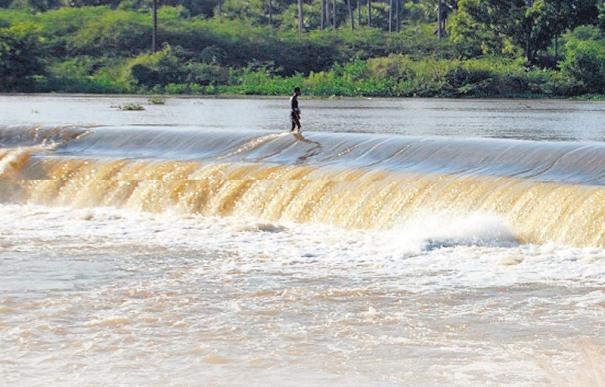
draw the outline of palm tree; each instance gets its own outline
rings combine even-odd
[[[337,17],[336,15],[337,11],[336,4],[336,0],[333,0],[332,4],[333,6],[333,27],[335,31],[337,28]]]
[[[304,29],[303,14],[303,0],[298,0],[298,25],[299,37],[302,37],[303,29]]]
[[[152,35],[152,52],[155,53],[157,52],[157,0],[153,0],[152,9],[152,18],[153,22]]]
[[[323,31],[325,26],[325,4],[325,0],[320,0],[320,8],[321,6],[320,13],[320,30]]]
[[[401,25],[400,18],[400,2],[403,0],[395,0],[396,2],[395,12],[396,14],[395,18],[396,22],[396,32],[400,32],[400,23]]]
[[[350,26],[351,30],[354,30],[354,20],[353,11],[352,7],[351,0],[347,0],[347,5],[350,22]]]
[[[272,17],[272,0],[268,0],[268,18],[269,26],[271,27],[273,26]]]
[[[393,0],[389,0],[388,24],[388,32],[391,33],[392,31],[393,12]]]
[[[444,37],[445,24],[444,11],[444,7],[443,0],[438,0],[438,35],[439,39]]]
[[[372,13],[372,0],[367,0],[367,12],[368,10],[367,23],[368,27],[371,27],[372,21],[371,15]]]

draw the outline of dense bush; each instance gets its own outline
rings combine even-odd
[[[232,67],[242,68],[253,62],[274,62],[282,75],[288,75],[329,70],[336,63],[345,63],[354,57],[364,59],[398,53],[421,57],[427,56],[450,57],[456,56],[446,42],[437,40],[430,26],[411,26],[399,34],[388,35],[377,29],[367,29],[352,31],[338,31],[312,32],[302,39],[292,32],[282,32],[263,26],[256,26],[245,20],[232,20],[228,22],[183,17],[183,7],[162,7],[159,14],[160,27],[158,34],[159,41],[182,48],[188,59],[208,63],[208,56],[214,56],[217,63]],[[82,55],[134,57],[149,52],[151,29],[149,14],[126,10],[114,10],[102,7],[63,8],[39,14],[33,14],[26,11],[0,10],[0,24],[11,25],[26,22],[38,25],[52,58],[71,58]]]
[[[605,38],[600,30],[593,27],[580,27],[566,35],[567,42],[565,46],[565,57],[561,64],[561,68],[563,73],[573,80],[574,88],[576,93],[605,93]]]
[[[36,76],[45,74],[44,54],[41,39],[38,32],[32,25],[20,24],[9,28],[0,28],[0,91],[13,91],[26,90],[32,88],[34,84]]]
[[[223,84],[228,83],[228,70],[215,63],[203,63],[188,61],[180,48],[173,49],[171,46],[166,45],[162,50],[154,54],[145,55],[138,57],[131,61],[128,66],[129,72],[128,80],[135,85],[141,86],[145,89],[152,89],[155,87],[169,87],[178,93],[187,92],[180,87],[174,86],[183,84],[187,85],[191,85],[195,84],[205,86]]]
[[[131,61],[129,67],[133,82],[136,84],[150,88],[156,85],[164,86],[171,83],[184,83],[187,78],[187,70],[179,57],[175,54],[170,46],[167,46],[158,53],[141,56]]]

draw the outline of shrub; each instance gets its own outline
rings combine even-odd
[[[166,101],[166,98],[159,96],[155,95],[157,96],[152,96],[148,98],[148,102],[154,105],[164,105]]]
[[[61,61],[53,62],[49,67],[49,77],[46,83],[47,91],[93,93],[122,93],[132,91],[128,82],[124,80],[120,70],[124,63],[119,59],[83,56]]]
[[[171,47],[167,45],[160,51],[154,54],[144,55],[134,59],[130,64],[130,74],[134,82],[137,84],[150,88],[156,85],[160,85],[164,86],[170,84],[185,83],[187,76],[187,70],[180,58],[175,55]]]
[[[150,45],[151,27],[146,17],[142,14],[126,11],[117,10],[102,14],[81,26],[78,30],[66,37],[67,53],[71,55],[129,56],[147,49]]]
[[[184,94],[189,93],[190,89],[188,84],[181,83],[179,84],[174,83],[170,83],[166,85],[164,89],[166,93],[171,94]]]
[[[228,80],[229,76],[228,70],[221,66],[215,64],[197,63],[189,63],[186,67],[188,75],[187,76],[187,81],[192,84],[197,84],[206,86],[209,85],[213,85],[226,84]]]
[[[135,103],[126,103],[122,105],[120,105],[118,106],[119,110],[124,111],[144,111],[145,109],[142,105]]]
[[[456,60],[441,60],[427,59],[420,61],[415,61],[406,56],[394,55],[384,58],[376,58],[368,61],[368,69],[371,77],[378,79],[386,79],[390,87],[390,94],[398,96],[514,96],[528,93],[533,94],[545,93],[556,94],[561,89],[554,87],[553,80],[555,72],[535,69],[527,69],[519,62],[502,59],[490,58],[485,58],[462,61]]]
[[[577,29],[573,32],[566,35],[567,42],[565,46],[565,56],[560,64],[562,72],[574,81],[576,93],[605,93],[605,40],[599,31],[594,27],[590,27],[584,26]]]

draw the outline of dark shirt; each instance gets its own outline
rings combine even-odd
[[[300,111],[298,103],[298,97],[297,95],[293,95],[290,100],[291,108],[292,111],[298,113],[300,113]]]

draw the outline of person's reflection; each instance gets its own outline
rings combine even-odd
[[[309,144],[313,145],[306,153],[298,158],[298,161],[302,163],[308,159],[320,153],[322,146],[319,142],[310,140],[306,138],[299,132],[292,132],[292,134],[296,140]]]

